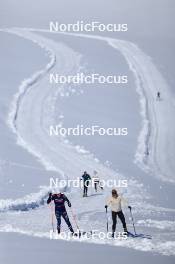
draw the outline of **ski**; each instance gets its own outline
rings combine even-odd
[[[152,236],[147,234],[134,234],[130,232],[127,232],[127,236],[129,237],[136,238],[141,238],[152,239]]]

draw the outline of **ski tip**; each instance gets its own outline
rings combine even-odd
[[[152,239],[152,236],[147,234],[134,234],[130,232],[127,232],[128,237],[137,238],[141,238]]]

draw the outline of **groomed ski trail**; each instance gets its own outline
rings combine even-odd
[[[91,173],[94,167],[99,171],[103,178],[107,176],[113,179],[117,178],[122,179],[123,175],[115,172],[101,164],[92,154],[75,147],[61,139],[55,141],[55,139],[47,140],[48,133],[46,129],[52,120],[54,109],[49,112],[44,112],[48,110],[48,105],[54,104],[54,101],[59,94],[64,92],[64,87],[62,87],[55,93],[55,90],[50,97],[50,91],[47,85],[48,81],[46,77],[47,72],[52,68],[56,67],[56,71],[62,73],[78,70],[80,60],[80,56],[72,50],[64,45],[56,43],[41,36],[37,36],[33,31],[48,32],[47,30],[25,29],[8,29],[7,32],[16,34],[20,36],[31,40],[35,42],[47,51],[50,55],[50,69],[48,66],[41,72],[35,75],[26,82],[25,88],[32,88],[22,90],[15,97],[16,103],[20,98],[20,104],[15,104],[13,102],[8,122],[17,136],[18,144],[25,148],[37,157],[47,169],[53,170],[59,173],[60,177],[64,177],[71,174],[74,179],[82,168],[86,167]],[[162,116],[166,118],[165,114],[167,101],[161,102],[163,106],[161,109],[161,119],[157,118],[160,112],[155,109],[157,102],[153,99],[156,92],[155,84],[157,88],[162,78],[160,74],[147,56],[135,45],[129,42],[101,37],[76,34],[71,34],[80,37],[85,37],[99,39],[106,41],[112,46],[122,52],[136,78],[137,91],[140,95],[143,119],[143,125],[139,140],[136,156],[136,160],[143,169],[150,170],[156,173],[156,176],[166,181],[175,182],[171,172],[173,165],[169,167],[168,175],[164,173],[164,169],[163,164],[166,160],[162,155],[163,163],[159,164],[158,153],[157,149],[164,146],[166,139],[161,126]],[[165,254],[172,254],[173,241],[167,241],[168,246],[164,251],[161,245],[166,242],[161,242],[157,240],[156,244],[146,244],[144,248],[142,243],[134,244],[130,241],[124,244],[120,242],[116,244],[132,247],[141,250],[145,249],[149,251],[153,249],[157,252]],[[134,199],[136,194],[141,205],[142,199],[143,190],[139,184],[135,182],[130,182],[131,188],[128,195]],[[151,100],[149,105],[146,90],[148,86],[151,92]],[[37,104],[35,100],[41,95],[41,86],[46,89]],[[147,76],[151,73],[155,73],[154,78],[157,77],[155,82]],[[174,106],[172,100],[167,111],[171,112]],[[160,90],[162,94],[167,86],[164,80],[164,85]],[[71,162],[71,170],[64,165]],[[149,148],[150,156],[145,155],[147,148]],[[158,142],[158,138],[163,142],[159,147]],[[166,153],[167,155],[172,151],[171,147]],[[9,230],[9,227],[0,229],[3,230]],[[43,119],[43,113],[48,117]],[[26,126],[25,120],[26,119],[29,126]],[[15,232],[27,232],[19,230]],[[35,116],[35,121],[31,118]],[[34,130],[39,132],[34,134]],[[146,60],[146,66],[143,65]],[[168,95],[165,99],[169,99]],[[15,230],[11,227],[11,231]],[[94,242],[100,243],[98,240]],[[31,235],[36,235],[36,232]]]

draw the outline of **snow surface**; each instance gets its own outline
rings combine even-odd
[[[80,242],[84,242],[126,247],[143,251],[154,252],[165,255],[174,255],[174,248],[175,244],[174,237],[174,209],[160,206],[153,203],[154,198],[138,179],[128,177],[125,173],[117,171],[103,163],[93,154],[82,146],[75,144],[69,140],[61,137],[48,137],[48,127],[55,122],[57,110],[61,98],[78,96],[79,101],[82,93],[75,95],[75,91],[71,91],[70,87],[62,86],[51,88],[48,84],[48,75],[50,70],[64,74],[80,72],[82,55],[64,43],[57,42],[47,30],[28,28],[9,28],[2,31],[28,40],[42,48],[49,58],[49,62],[43,69],[36,72],[22,82],[13,98],[7,120],[7,124],[16,136],[16,143],[38,159],[47,171],[55,172],[60,179],[75,179],[80,176],[85,167],[91,175],[95,167],[102,179],[127,179],[129,187],[127,191],[121,190],[133,206],[133,212],[137,219],[139,232],[149,234],[151,229],[153,240],[141,239],[130,239],[113,241],[96,239],[86,241],[80,240]],[[88,41],[93,40],[108,43],[109,49],[113,48],[123,55],[135,79],[136,88],[140,101],[140,112],[142,119],[142,127],[138,139],[135,157],[135,163],[150,176],[174,184],[175,179],[174,172],[174,130],[173,118],[174,114],[174,99],[166,82],[152,61],[138,46],[131,42],[93,35],[69,34],[71,38],[88,38]],[[0,200],[0,209],[1,213],[0,228],[1,232],[15,232],[49,239],[49,232],[48,228],[50,221],[48,207],[44,203],[49,189],[46,184],[36,193],[31,193],[17,199],[6,199]],[[91,189],[89,198],[83,201],[79,190],[69,189],[66,194],[71,198],[82,229],[97,229],[105,232],[105,216],[103,207],[106,198],[109,193],[109,188],[97,195]],[[155,99],[157,90],[161,91],[163,98],[159,103]],[[129,212],[125,209],[129,229],[132,229]],[[61,117],[64,124],[64,112]],[[160,234],[160,229],[165,231]]]

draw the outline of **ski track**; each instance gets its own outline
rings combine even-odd
[[[17,143],[38,158],[39,161],[45,166],[46,170],[56,171],[60,178],[66,178],[69,174],[75,179],[85,166],[91,174],[95,167],[104,179],[108,176],[113,179],[121,179],[125,177],[121,173],[117,173],[99,162],[92,154],[85,150],[80,146],[75,146],[63,139],[48,138],[48,133],[47,129],[54,119],[54,104],[58,96],[69,96],[72,94],[63,86],[52,90],[47,86],[48,80],[47,74],[51,69],[62,74],[75,72],[79,71],[81,55],[76,53],[71,49],[66,46],[36,34],[36,32],[51,33],[47,30],[37,29],[24,29],[14,28],[12,29],[4,29],[3,31],[14,34],[27,39],[39,45],[50,56],[50,61],[44,69],[32,75],[32,77],[22,82],[18,92],[15,96],[11,106],[8,120],[8,124],[17,137]],[[67,33],[72,36],[90,38],[105,41],[112,47],[120,51],[124,56],[130,68],[134,75],[138,94],[140,98],[141,112],[143,121],[142,128],[138,140],[138,144],[135,158],[135,162],[144,170],[152,173],[164,181],[168,181],[174,183],[174,177],[173,172],[174,168],[173,157],[172,157],[174,142],[168,142],[173,138],[174,128],[173,126],[171,132],[168,128],[173,124],[172,119],[174,108],[174,103],[171,99],[171,96],[166,83],[148,56],[143,53],[136,45],[130,42],[92,35],[75,34]],[[46,196],[48,192],[48,187],[43,187],[38,193],[28,195],[20,199],[14,201],[10,200],[0,200],[0,211],[8,212],[13,211],[19,211],[19,217],[25,211],[39,207],[42,208]],[[128,241],[115,241],[112,245],[131,247],[139,250],[152,251],[167,255],[174,254],[174,241],[145,240],[139,241],[128,239]],[[148,199],[149,197],[142,185],[134,181],[129,181],[129,189],[127,194],[132,201],[138,200],[137,204],[138,212],[142,210],[142,214],[152,215],[153,211],[161,214],[166,213],[174,213],[174,209],[168,209],[152,206],[148,202],[144,204],[145,212],[143,209],[143,192]],[[89,211],[91,203],[91,199],[84,204],[83,211],[78,214],[86,227],[89,218],[93,218],[94,213],[100,214],[98,205],[102,197],[98,196],[94,204],[93,211]],[[43,237],[48,237],[47,233],[28,232],[19,228],[1,225],[0,231],[7,232],[19,232],[31,235]],[[163,95],[163,101],[159,102],[155,102],[155,96],[158,89]],[[73,199],[78,205],[80,202],[80,197],[74,192],[72,192]],[[166,228],[169,223],[157,221],[160,225],[160,229]],[[147,221],[138,223],[142,226],[149,226],[151,220]],[[93,241],[88,242],[111,244],[111,242],[97,240]],[[13,213],[11,218],[18,218],[18,214]],[[167,156],[169,155],[172,159],[166,160],[165,147]],[[97,226],[100,226],[100,220],[97,220]],[[172,135],[167,138],[167,132]],[[69,162],[69,167],[65,165]]]

